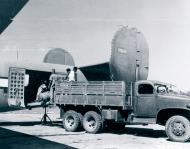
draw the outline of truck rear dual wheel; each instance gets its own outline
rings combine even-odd
[[[92,133],[97,133],[101,131],[102,127],[102,119],[101,115],[94,111],[90,111],[86,113],[83,118],[83,128],[87,131],[85,132]]]
[[[166,125],[166,133],[170,140],[172,141],[183,142],[187,141],[190,137],[190,121],[186,118],[182,116],[180,116],[176,115],[178,116],[173,116],[167,120]]]
[[[67,131],[74,132],[78,130],[81,126],[81,123],[82,115],[73,110],[70,110],[66,112],[63,117],[63,126]]]

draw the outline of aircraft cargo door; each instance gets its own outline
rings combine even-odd
[[[8,102],[9,106],[21,107],[25,107],[24,98],[24,88],[26,80],[25,79],[25,69],[21,68],[10,67],[9,70],[8,87]]]

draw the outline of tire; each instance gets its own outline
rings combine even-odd
[[[173,116],[167,120],[165,130],[167,135],[171,141],[182,142],[186,142],[190,137],[190,123],[188,119],[182,116]]]
[[[83,118],[83,127],[86,131],[86,132],[95,134],[96,133],[100,132],[102,128],[102,119],[101,115],[96,112],[92,111],[90,111],[86,113]]]
[[[66,112],[63,117],[63,127],[67,130],[65,131],[73,132],[77,131],[77,130],[81,125],[79,116],[77,112],[73,110],[70,110]]]

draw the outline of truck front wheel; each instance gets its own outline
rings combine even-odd
[[[73,110],[70,110],[66,112],[63,117],[63,127],[68,131],[73,132],[77,130],[80,126],[80,120],[79,116],[77,112]]]
[[[83,128],[89,133],[96,133],[100,131],[102,127],[102,120],[101,115],[94,111],[90,111],[86,113],[83,118]]]
[[[190,123],[188,119],[182,116],[173,116],[167,120],[166,125],[166,133],[170,140],[179,142],[183,142],[187,141],[190,137]]]

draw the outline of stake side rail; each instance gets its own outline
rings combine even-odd
[[[125,108],[129,106],[130,106],[128,99],[129,99],[127,95],[125,90],[126,88],[125,83],[122,81],[99,81],[79,82],[65,82],[67,81],[59,82],[57,80],[55,87],[55,93],[54,91],[55,97],[55,103],[61,105],[80,105],[87,106],[85,105],[104,106],[108,106],[121,107]]]

